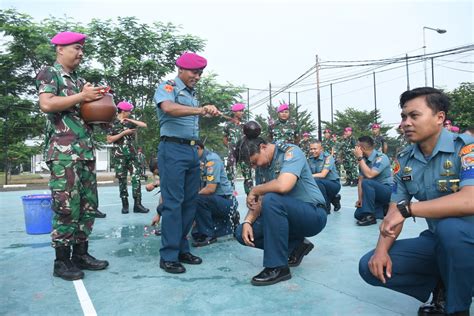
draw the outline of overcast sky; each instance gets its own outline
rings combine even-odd
[[[136,16],[143,22],[149,23],[155,21],[170,22],[182,26],[182,33],[189,33],[207,40],[206,49],[200,53],[208,59],[208,70],[217,73],[219,82],[267,90],[270,80],[274,90],[291,82],[314,65],[316,53],[324,61],[379,59],[423,54],[423,26],[448,30],[444,35],[430,30],[425,31],[427,53],[443,50],[474,43],[473,1],[297,1],[266,1],[262,0],[244,1],[178,1],[69,0],[55,1],[33,0],[1,0],[2,8],[15,8],[39,21],[51,15],[58,17],[66,15],[86,24],[93,18],[105,19],[121,16]],[[376,74],[377,106],[381,111],[384,123],[397,123],[399,119],[398,97],[407,87],[405,67]],[[435,59],[435,86],[451,90],[457,87],[460,82],[474,81],[474,50],[467,53]],[[368,75],[359,79],[333,85],[334,110],[344,110],[348,105],[363,110],[374,109],[373,75]],[[298,92],[298,101],[317,118],[315,90],[304,91],[315,87],[316,77],[312,76],[288,91]],[[424,85],[424,71],[422,62],[409,67],[411,88]],[[328,86],[321,88],[322,120],[330,120],[330,93]],[[330,83],[329,79],[340,77],[358,71],[353,69],[324,70],[320,72],[321,81]],[[250,105],[268,94],[251,91]],[[273,98],[273,105],[288,100],[288,92]],[[264,105],[254,109],[257,114],[267,110]],[[428,65],[429,79],[427,84],[431,85],[431,65]],[[293,93],[291,101],[295,102]]]

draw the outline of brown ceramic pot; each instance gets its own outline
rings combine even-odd
[[[89,102],[85,102],[81,104],[81,115],[85,122],[91,124],[109,123],[115,118],[117,111],[116,105],[115,105],[112,94],[106,92],[101,99]]]

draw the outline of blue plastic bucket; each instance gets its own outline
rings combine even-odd
[[[22,196],[22,199],[24,211],[26,232],[29,234],[46,234],[52,232],[52,224],[53,212],[51,208],[52,197],[48,194],[39,194],[33,195]]]

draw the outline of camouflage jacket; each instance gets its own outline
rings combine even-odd
[[[114,157],[131,156],[136,156],[137,153],[135,141],[135,134],[129,134],[131,135],[126,135],[122,137],[118,140],[113,143],[113,148],[112,153]],[[119,118],[115,118],[113,122],[111,123],[111,127],[108,132],[109,135],[117,135],[124,131],[124,130],[136,128],[136,125],[130,122],[121,122]],[[129,119],[130,118],[134,119],[130,115]]]
[[[335,141],[331,138],[323,138],[321,142],[322,145],[325,151],[331,154],[333,153],[333,150],[336,151],[336,145]]]
[[[238,123],[237,125],[234,121],[231,121],[227,122],[224,128],[224,134],[228,141],[228,147],[230,148],[234,147],[237,143],[243,136],[243,126],[245,123],[245,121],[240,121],[239,125]]]
[[[279,120],[269,126],[269,135],[273,143],[280,142],[295,144],[297,143],[299,136],[299,129],[297,123],[290,119],[283,122]]]
[[[45,161],[62,160],[78,161],[79,160],[95,160],[94,148],[92,140],[92,127],[85,123],[80,115],[80,104],[77,104],[61,112],[47,113],[47,117],[45,133],[45,138],[44,157]],[[36,85],[39,94],[44,93],[51,93],[57,96],[64,97],[80,93],[86,81],[79,77],[75,71],[67,73],[60,64],[56,62],[53,66],[49,66],[42,68],[36,78]]]
[[[341,143],[339,149],[339,153],[342,155],[350,154],[351,155],[356,145],[356,141],[354,137],[353,136],[349,136],[351,137],[341,139]]]

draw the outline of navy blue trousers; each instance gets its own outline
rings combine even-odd
[[[326,204],[327,210],[330,210],[331,204],[331,202],[334,198],[339,192],[341,188],[341,184],[340,184],[339,180],[330,180],[315,178],[315,181],[323,195],[326,201]]]
[[[374,215],[378,219],[384,219],[384,212],[383,214],[384,207],[388,207],[390,201],[391,193],[391,185],[383,184],[375,180],[363,178],[362,181],[362,188],[363,194],[362,203],[362,207],[356,209],[354,216],[357,220],[361,220],[364,217],[368,215]]]
[[[162,141],[159,145],[158,150],[158,166],[160,173],[160,177],[161,195],[163,199],[161,235],[162,247],[160,250],[160,255],[163,261],[178,261],[178,254],[189,252],[189,244],[187,239],[187,235],[192,227],[196,211],[196,201],[198,193],[200,181],[200,165],[196,147],[188,145]]]
[[[216,194],[206,195],[199,194],[197,200],[197,208],[195,220],[196,222],[196,227],[195,232],[201,235],[205,235],[211,237],[218,237],[232,233],[232,227],[231,216],[237,209],[237,202],[234,197],[228,198]]]
[[[256,247],[264,250],[263,266],[270,268],[280,267],[288,265],[288,256],[298,245],[302,243],[305,237],[313,236],[321,232],[326,225],[327,215],[324,209],[313,204],[301,201],[291,197],[274,193],[266,193],[263,198],[261,214],[253,224],[254,243]],[[245,245],[242,236],[242,225],[239,225],[235,233],[236,238],[241,244]]]
[[[435,233],[428,230],[424,231],[417,238],[398,240],[393,244],[389,252],[392,263],[392,276],[385,285],[372,275],[367,264],[375,251],[373,250],[362,257],[359,263],[359,273],[366,282],[372,285],[385,287],[411,296],[423,302],[427,300],[440,278],[443,282],[446,290],[446,313],[452,313],[459,311],[469,310],[474,292],[474,224],[462,218],[447,218],[439,220]]]

